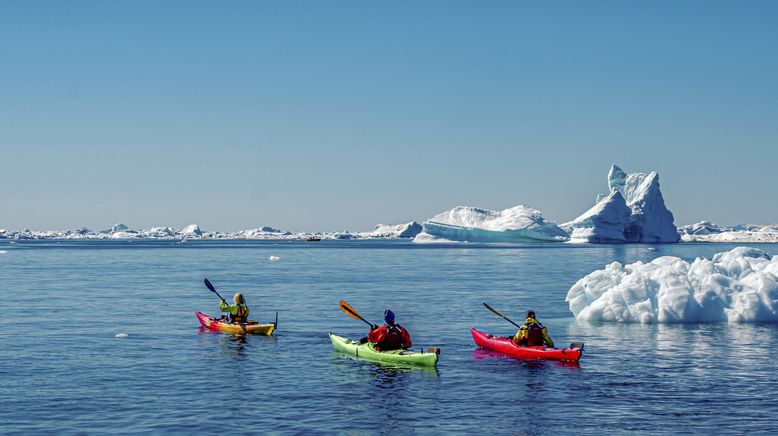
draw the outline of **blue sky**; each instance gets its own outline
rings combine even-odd
[[[723,224],[778,222],[775,165],[778,160],[778,8],[777,2],[505,2],[173,2],[67,2],[19,1],[0,4],[0,228],[66,229],[86,226],[97,230],[122,221],[133,227],[198,223],[205,230],[232,230],[268,225],[296,230],[365,230],[377,223],[420,220],[460,204],[500,209],[524,202],[559,222],[571,219],[591,206],[597,193],[607,191],[606,174],[612,162],[629,171],[658,170],[666,201],[680,225],[707,219]]]

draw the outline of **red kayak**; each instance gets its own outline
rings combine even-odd
[[[550,348],[543,346],[522,346],[516,345],[509,337],[496,337],[471,328],[471,332],[475,343],[480,347],[523,359],[540,360],[557,360],[573,362],[578,362],[581,357],[584,347],[584,343],[574,343],[567,349]]]

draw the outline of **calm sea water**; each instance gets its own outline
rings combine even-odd
[[[564,301],[567,290],[580,277],[614,260],[632,262],[669,254],[691,259],[727,250],[733,245],[629,245],[418,246],[405,242],[140,242],[4,242],[0,242],[0,281],[2,289],[0,331],[0,422],[1,432],[193,432],[446,432],[527,433],[532,434],[626,432],[679,433],[766,433],[778,430],[778,324],[617,325],[575,322]],[[437,346],[443,349],[437,371],[388,367],[335,354],[327,337],[328,331],[355,338],[366,335],[366,326],[345,316],[336,305],[343,298],[373,322],[380,322],[384,308],[391,307],[413,336],[414,348]],[[484,300],[518,321],[526,308],[534,308],[558,345],[584,341],[587,349],[579,366],[515,360],[475,348],[468,328],[474,327],[496,334],[512,334],[516,328],[483,309]],[[219,302],[201,283],[207,276],[226,297],[238,289],[245,294],[254,318],[269,322],[279,313],[277,336],[238,338],[199,330],[193,311],[216,314]],[[758,245],[772,254],[778,254],[778,245]]]

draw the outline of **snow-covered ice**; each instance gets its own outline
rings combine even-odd
[[[631,211],[621,193],[617,190],[613,190],[609,195],[603,198],[594,206],[573,221],[562,226],[570,229],[570,236],[571,242],[599,242],[603,243],[616,242],[625,242],[624,230],[627,226]]]
[[[422,225],[414,221],[408,223],[392,225],[379,224],[371,231],[358,233],[358,236],[369,238],[412,238],[419,234],[422,230]]]
[[[183,237],[188,238],[198,238],[202,237],[203,233],[197,224],[190,224],[179,231],[178,234]]]
[[[678,229],[682,241],[687,242],[724,242],[747,243],[774,243],[778,242],[778,224],[766,225],[742,224],[730,227],[722,226],[707,221],[703,221],[695,224],[683,226]]]
[[[573,221],[563,224],[562,227],[571,230],[571,242],[638,242],[645,243],[668,242],[677,242],[679,238],[672,213],[666,208],[660,188],[658,174],[654,171],[647,173],[626,173],[614,164],[608,174],[609,195],[598,197],[597,204]],[[625,206],[630,210],[622,227]],[[617,191],[621,195],[614,195]]]
[[[571,311],[578,320],[594,321],[655,323],[692,322],[778,322],[778,256],[771,258],[765,251],[748,247],[739,247],[732,250],[714,255],[712,260],[697,258],[691,263],[677,257],[664,256],[647,263],[637,262],[627,265],[614,262],[602,269],[591,273],[579,280],[568,292],[566,300]]]
[[[119,333],[114,336],[117,338],[123,339],[121,338],[127,338],[128,336],[128,334],[126,333]]]
[[[270,261],[277,261],[281,259],[279,256],[272,255],[268,257],[269,262]]]
[[[431,237],[454,241],[483,242],[552,242],[567,241],[568,234],[554,223],[546,220],[539,211],[522,205],[517,206],[500,211],[464,206],[458,206],[453,209],[443,212],[429,219],[423,223],[423,232],[416,236],[413,242],[427,242]]]

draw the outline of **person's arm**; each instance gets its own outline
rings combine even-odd
[[[412,342],[410,338],[410,336],[408,332],[404,327],[402,330],[403,343],[403,347],[407,349],[411,347],[412,346]]]
[[[237,309],[236,305],[228,305],[223,299],[220,303],[220,311],[230,313],[231,315],[235,315],[237,313]]]
[[[386,334],[386,327],[382,326],[375,329],[370,329],[368,336],[368,341],[374,344],[378,343],[384,339]]]
[[[514,343],[519,344],[524,338],[525,340],[528,330],[523,326],[519,328],[519,329],[512,339]]]
[[[550,338],[548,334],[547,330],[544,326],[542,329],[543,338],[547,346],[552,348],[554,347],[554,343],[553,342]]]

